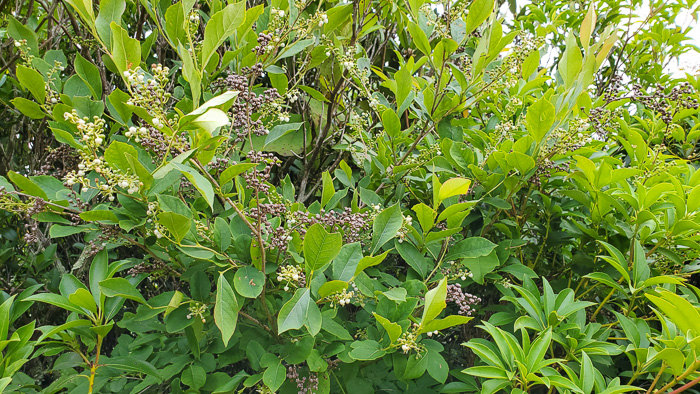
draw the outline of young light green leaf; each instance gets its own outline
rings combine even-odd
[[[392,322],[380,315],[373,311],[374,316],[387,332],[390,339],[390,343],[394,343],[401,336],[402,332],[401,326],[399,324]]]
[[[429,323],[442,312],[442,311],[446,306],[447,284],[446,278],[443,278],[436,287],[426,293],[425,298],[425,302],[420,327],[421,329]]]
[[[438,194],[438,198],[435,202],[435,207],[439,206],[441,202],[450,197],[451,197],[468,193],[471,184],[471,180],[464,178],[451,178],[441,185]]]
[[[526,114],[527,128],[530,134],[538,143],[541,142],[550,130],[555,120],[555,108],[544,96],[537,101],[529,106]]]
[[[469,7],[469,8],[466,20],[465,34],[468,35],[474,31],[478,27],[489,17],[493,10],[494,6],[494,0],[475,0]]]

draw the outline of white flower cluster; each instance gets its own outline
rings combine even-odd
[[[418,335],[416,334],[417,328],[420,326],[415,322],[412,327],[401,335],[397,340],[397,345],[400,347],[404,354],[406,354],[413,350],[421,352],[425,349],[417,343],[417,339]]]
[[[193,317],[197,317],[201,319],[202,323],[206,323],[206,319],[205,319],[204,315],[207,311],[207,306],[203,303],[198,302],[194,301],[189,307],[190,312],[187,316],[186,315],[187,319],[191,319]]]
[[[322,11],[316,12],[315,19],[318,20],[318,25],[321,26],[328,23],[328,17],[326,13]]]
[[[95,152],[102,144],[105,140],[104,128],[105,126],[105,121],[95,116],[92,121],[86,117],[80,118],[75,109],[71,112],[66,112],[64,115],[64,119],[76,125],[78,130],[81,135],[81,140],[91,151]]]
[[[331,307],[334,308],[336,304],[342,306],[351,305],[352,300],[355,296],[355,291],[348,291],[345,289],[341,292],[332,294],[327,297],[331,302]]]
[[[402,226],[399,230],[397,236],[398,234],[398,242],[402,244],[409,231],[408,227],[412,225],[412,217],[410,216],[403,216],[403,222]]]
[[[280,268],[280,272],[278,273],[277,280],[280,282],[287,282],[284,288],[285,292],[290,289],[290,285],[294,287],[303,287],[302,281],[305,281],[305,276],[303,270],[300,266],[290,265],[285,265]]]
[[[123,72],[124,77],[128,82],[131,94],[130,98],[126,103],[127,105],[143,107],[146,111],[155,118],[151,121],[155,127],[159,128],[163,126],[163,121],[165,118],[165,107],[172,94],[166,92],[165,88],[169,80],[168,76],[170,69],[159,64],[153,64],[151,67],[151,74],[147,74],[144,70],[139,67],[133,70],[130,69]]]
[[[104,128],[106,124],[104,120],[95,116],[91,122],[87,117],[80,118],[75,110],[70,113],[65,113],[64,118],[75,125],[81,135],[80,139],[86,146],[80,151],[81,161],[78,165],[78,171],[71,172],[66,175],[65,182],[69,187],[81,183],[83,192],[88,192],[91,182],[86,176],[90,171],[94,171],[102,176],[107,181],[103,183],[96,177],[93,185],[103,194],[108,197],[109,201],[114,201],[117,188],[125,189],[130,194],[138,192],[143,184],[135,174],[126,174],[119,170],[111,167],[97,154],[105,140]]]
[[[135,142],[139,143],[140,142],[142,138],[146,138],[148,135],[149,130],[145,127],[139,127],[131,126],[127,132],[125,132],[125,136],[130,139],[134,137]],[[154,118],[154,120],[156,119],[158,118]]]

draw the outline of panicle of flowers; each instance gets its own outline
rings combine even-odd
[[[26,39],[19,40],[15,40],[14,43],[15,48],[19,51],[20,57],[25,64],[31,64],[35,57],[31,53],[32,48],[28,46],[28,43]]]
[[[190,149],[189,139],[188,141],[187,133],[183,131],[180,135],[174,135],[170,137],[165,136],[160,130],[143,122],[140,126],[132,126],[124,133],[126,137],[141,145],[147,151],[154,154],[159,161],[164,159],[166,155],[171,152],[181,153]]]
[[[194,317],[201,319],[202,323],[206,323],[206,319],[204,315],[207,311],[207,307],[206,304],[196,301],[192,301],[188,309],[190,313],[186,316],[188,320]]]
[[[158,64],[151,64],[151,74],[146,73],[144,70],[138,67],[124,71],[124,77],[128,82],[131,93],[131,98],[127,101],[127,105],[138,106],[146,109],[149,114],[154,117],[153,124],[158,128],[162,127],[165,120],[165,113],[171,94],[165,90],[168,80],[169,68]]]
[[[446,302],[454,302],[459,308],[459,315],[470,316],[475,310],[473,306],[477,305],[481,302],[481,298],[475,296],[469,293],[464,292],[461,287],[461,284],[457,283],[453,284],[449,284],[447,287],[447,291]]]
[[[459,279],[463,281],[473,277],[473,273],[464,267],[456,261],[448,261],[440,270],[443,275],[450,280],[455,280]]]
[[[406,237],[410,231],[409,228],[412,224],[412,217],[409,215],[402,215],[403,217],[402,227],[399,230],[397,234],[398,240],[399,243],[403,243]]]
[[[400,337],[397,339],[396,344],[402,351],[404,354],[408,354],[409,352],[414,351],[418,353],[422,353],[426,350],[425,347],[417,342],[418,338],[418,333],[419,324],[413,323],[409,329],[402,333]]]
[[[306,286],[306,279],[304,271],[302,267],[295,265],[290,264],[280,266],[277,276],[277,280],[281,283],[285,282],[284,291],[289,291],[290,287],[293,288],[301,288]]]
[[[350,305],[355,297],[356,287],[353,290],[349,291],[347,289],[343,289],[342,291],[328,295],[326,298],[331,302],[330,307],[335,308],[337,304],[343,307],[347,305]]]

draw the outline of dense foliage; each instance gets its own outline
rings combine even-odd
[[[492,0],[450,1],[310,0],[227,2],[220,0],[1,0],[0,135],[0,392],[141,393],[326,392],[562,393],[691,392],[700,379],[700,181],[700,131],[696,72],[669,73],[681,54],[695,50],[677,19],[698,14],[692,0],[643,2],[639,0],[502,2]]]

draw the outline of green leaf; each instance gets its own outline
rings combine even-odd
[[[443,278],[436,287],[426,293],[425,298],[424,308],[421,320],[421,329],[439,315],[446,306],[447,284],[446,278]]]
[[[403,216],[399,204],[396,204],[380,212],[376,217],[373,224],[372,247],[371,249],[373,254],[380,250],[380,248],[390,240],[394,238],[403,225]]]
[[[132,168],[126,156],[126,153],[137,158],[138,154],[135,148],[129,144],[118,141],[112,141],[104,153],[104,157],[107,163],[125,172],[126,172]]]
[[[350,357],[356,360],[373,360],[382,357],[386,352],[382,349],[381,345],[377,342],[373,340],[365,340],[361,341],[356,341],[351,344],[352,349],[349,353]]]
[[[412,268],[423,278],[427,275],[429,264],[428,260],[425,258],[424,254],[420,253],[418,249],[412,244],[408,242],[400,243],[396,241],[395,246],[401,257],[405,260],[408,265]]]
[[[80,213],[80,218],[86,221],[110,221],[116,223],[120,222],[115,213],[109,210],[91,210],[93,211],[88,211]]]
[[[643,282],[649,279],[650,273],[650,269],[647,261],[646,256],[644,249],[639,241],[635,239],[634,244],[633,273],[634,283],[635,287],[639,287]]]
[[[427,234],[433,227],[437,213],[431,208],[425,204],[421,203],[413,206],[412,210],[415,212],[423,232],[423,234]]]
[[[450,197],[466,194],[469,190],[471,184],[471,180],[464,178],[453,178],[448,180],[440,186],[437,201],[435,201],[435,207],[439,206],[441,202]]]
[[[389,252],[390,251],[386,251],[380,255],[376,256],[366,256],[362,258],[359,262],[355,271],[354,278],[365,269],[379,264],[385,259]]]
[[[282,307],[278,316],[278,335],[291,329],[299,329],[305,325],[313,337],[320,331],[322,320],[321,312],[316,304],[312,299],[310,293],[310,289],[306,288],[297,289],[293,297],[286,303]]]
[[[126,2],[123,0],[100,0],[98,17],[95,20],[95,28],[100,38],[106,43],[108,47],[111,46],[111,23],[114,22],[118,25],[121,25],[121,19],[126,7]],[[96,95],[95,98],[101,98]],[[76,73],[77,71],[77,64],[76,66]]]
[[[267,368],[263,374],[263,383],[273,391],[271,392],[275,392],[279,389],[286,379],[286,369],[280,362],[277,363]]]
[[[338,280],[333,280],[325,283],[320,287],[318,291],[319,297],[324,298],[330,295],[338,293],[348,288],[348,283],[344,281]]]
[[[141,303],[146,304],[145,300],[138,290],[127,280],[123,278],[111,278],[99,282],[100,291],[107,297],[121,297],[133,300]]]
[[[259,163],[238,163],[227,168],[222,172],[219,178],[220,187],[229,182],[237,176],[252,168],[256,167]]]
[[[394,343],[398,339],[402,333],[402,330],[400,325],[396,323],[392,322],[385,318],[375,312],[372,313],[377,320],[384,328],[388,334],[390,339],[390,343]]]
[[[526,113],[527,129],[530,134],[538,143],[542,141],[550,130],[555,120],[555,108],[545,97],[541,97],[539,100],[529,106]]]
[[[494,0],[475,0],[469,7],[468,13],[466,18],[465,35],[468,35],[474,31],[478,27],[489,17],[493,10],[494,6]]]
[[[186,165],[178,163],[171,163],[174,167],[181,171],[184,176],[190,181],[201,194],[207,202],[213,209],[213,205],[215,196],[212,184],[197,171],[194,169]]]
[[[455,260],[465,258],[474,258],[488,255],[498,246],[487,239],[480,237],[471,237],[463,240],[451,247],[444,260]]]
[[[39,104],[44,104],[46,96],[45,86],[45,82],[40,73],[33,69],[19,64],[16,69],[16,76],[19,81],[32,95]]]
[[[325,208],[327,204],[331,199],[335,193],[333,181],[328,171],[324,171],[322,174],[322,191],[321,206]]]
[[[112,59],[120,74],[122,74],[128,69],[134,70],[140,65],[141,57],[141,49],[139,41],[130,37],[127,31],[115,22],[111,22],[110,26],[112,34],[112,45],[111,47]]]
[[[10,170],[7,174],[9,179],[14,183],[24,192],[29,195],[41,198],[45,200],[49,200],[46,194],[36,183],[20,174]]]
[[[303,86],[299,86],[299,89],[305,92],[315,99],[322,102],[329,102],[329,100],[322,94],[316,90],[310,87],[301,85]]]
[[[228,346],[228,343],[235,331],[237,323],[238,313],[240,308],[234,292],[231,286],[221,272],[217,283],[216,302],[214,308],[214,320],[221,333],[224,346]]]
[[[97,306],[94,299],[89,291],[83,288],[79,288],[72,294],[68,296],[68,300],[73,304],[83,308],[93,313],[93,314],[97,314]]]
[[[25,297],[25,301],[37,301],[47,303],[67,310],[72,312],[76,312],[80,314],[84,314],[84,311],[74,304],[70,302],[67,298],[57,294],[49,293],[41,293],[39,294],[35,294],[26,298]]]
[[[40,105],[33,101],[26,99],[22,97],[17,97],[9,101],[24,115],[29,117],[33,119],[42,119],[47,116],[43,111]]]
[[[559,74],[564,81],[564,85],[567,89],[573,84],[581,71],[583,58],[580,49],[579,49],[574,36],[570,31],[566,41],[566,48],[558,65]]]
[[[441,319],[434,319],[422,327],[419,331],[419,333],[423,333],[435,331],[439,331],[444,329],[458,325],[466,324],[474,318],[460,315],[451,315]]]
[[[145,374],[153,377],[159,382],[163,381],[159,371],[153,365],[146,361],[138,359],[132,356],[124,356],[122,357],[113,357],[105,361],[104,366],[138,374]]]
[[[421,28],[415,23],[409,21],[408,28],[410,34],[417,48],[426,55],[430,55],[432,51],[428,38]]]
[[[508,164],[518,170],[521,174],[525,174],[532,170],[535,166],[535,162],[533,158],[521,152],[514,151],[507,153],[506,160]]]
[[[305,39],[295,42],[294,44],[287,47],[283,50],[278,59],[278,60],[293,56],[300,52],[315,42],[315,39]]]
[[[180,243],[185,236],[189,232],[191,225],[191,219],[179,214],[172,212],[162,212],[158,214],[158,223],[164,226],[172,235],[175,239],[178,244]]]
[[[93,64],[84,58],[77,52],[74,65],[76,73],[90,89],[91,92],[94,98],[98,100],[102,98],[102,80],[98,68]]]
[[[202,44],[201,57],[200,65],[206,65],[215,52],[229,36],[233,35],[236,30],[245,20],[245,2],[241,1],[236,3],[230,4],[220,11],[212,15],[205,28],[204,37]]]
[[[265,142],[265,146],[271,145],[275,142],[283,137],[288,134],[299,129],[304,123],[285,123],[274,126],[270,131],[266,137]]]
[[[328,233],[321,224],[316,223],[307,230],[303,243],[303,248],[307,271],[310,272],[321,270],[327,266],[338,254],[342,246],[342,235],[339,233]]]
[[[7,34],[15,40],[15,41],[26,40],[29,48],[29,53],[35,56],[39,56],[39,47],[37,34],[31,29],[21,23],[13,16],[6,13],[8,21],[7,28]]]
[[[234,287],[239,294],[247,298],[257,298],[261,293],[265,283],[265,275],[255,267],[249,266],[238,268],[234,277]]]
[[[355,275],[358,264],[363,259],[361,243],[355,242],[350,244],[346,244],[342,246],[338,254],[333,261],[332,268],[332,278],[338,280],[347,282],[351,280]]]
[[[49,232],[50,238],[60,238],[69,236],[73,235],[90,230],[94,229],[94,227],[81,225],[79,226],[66,226],[55,224],[50,227]]]

